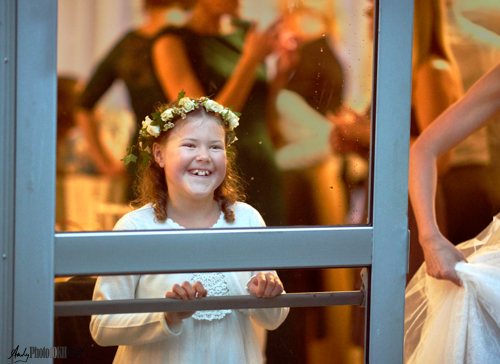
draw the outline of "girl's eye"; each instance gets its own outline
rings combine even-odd
[[[217,150],[221,150],[223,149],[222,146],[218,145],[215,145],[211,146],[211,149]]]
[[[182,145],[185,147],[191,148],[195,148],[195,145],[190,143],[186,143]]]

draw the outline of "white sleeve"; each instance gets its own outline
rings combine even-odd
[[[266,227],[265,221],[263,219],[259,212],[255,209],[253,209],[253,215],[250,219],[250,227]]]
[[[289,307],[279,307],[277,308],[254,309],[250,309],[250,315],[255,324],[264,328],[268,330],[273,330],[279,327],[283,323],[287,316],[289,312]],[[257,274],[263,272],[270,272],[277,275],[276,271],[255,271],[251,273],[253,278]],[[284,290],[282,294],[287,294]]]
[[[113,229],[113,230],[118,231],[137,230],[138,230],[137,226],[132,220],[129,216],[128,213],[118,220],[118,221],[115,225]]]
[[[92,316],[90,324],[90,331],[93,338],[100,346],[124,345],[139,345],[151,343],[172,337],[180,335],[183,326],[182,322],[176,325],[168,326],[163,312],[156,312],[154,313],[116,314],[94,315]],[[135,299],[135,292],[140,276],[138,275],[132,275],[130,276],[106,276],[98,278],[94,291],[93,301],[125,299]]]
[[[250,309],[250,315],[254,323],[264,328],[269,330],[273,330],[280,326],[282,322],[286,319],[290,308],[269,308],[267,309]],[[265,223],[259,212],[254,208],[249,206],[250,210],[251,209],[249,217],[249,227],[266,227]],[[246,291],[248,292],[248,284],[253,276],[261,272],[270,272],[276,275],[276,271],[254,271],[250,272],[251,278],[247,282],[247,287]],[[241,285],[244,285],[243,281]]]
[[[182,322],[176,325],[168,326],[163,312],[149,313],[113,314],[97,315],[93,315],[90,324],[90,331],[93,338],[100,346],[125,345],[138,345],[150,343],[162,340],[174,336],[178,336],[182,331],[183,326]],[[140,277],[140,275],[129,275],[127,276],[103,276],[98,278],[94,290],[93,301],[135,299],[135,294]],[[118,221],[113,230],[137,230],[137,226],[130,217],[131,215],[127,214]]]

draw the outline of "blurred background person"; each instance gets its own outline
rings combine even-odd
[[[67,202],[65,196],[64,182],[65,178],[69,173],[82,172],[92,174],[96,172],[95,167],[92,163],[85,162],[77,156],[76,134],[78,133],[75,117],[75,107],[78,96],[78,83],[76,77],[64,76],[58,76],[57,83],[57,119],[56,174],[56,231],[66,231],[70,223],[67,218],[66,207]]]
[[[140,126],[142,121],[158,103],[165,103],[169,100],[163,92],[153,68],[152,57],[152,47],[159,31],[168,24],[167,13],[172,6],[190,7],[192,0],[143,0],[144,22],[136,29],[129,31],[115,44],[111,50],[101,61],[94,71],[86,85],[78,101],[77,121],[90,145],[89,152],[101,173],[128,179],[128,186],[125,192],[124,202],[129,202],[135,197],[132,188],[135,177],[135,167],[128,168],[130,176],[126,177],[123,164],[102,141],[99,136],[99,123],[95,111],[95,107],[103,96],[117,80],[122,80],[126,87],[131,108],[135,114],[136,124]],[[137,137],[140,127],[136,127],[131,139]]]
[[[189,20],[184,27],[171,27],[164,30],[153,48],[154,65],[164,92],[167,98],[175,98],[180,90],[184,90],[189,97],[200,97],[204,95],[210,95],[219,103],[232,106],[235,111],[241,111],[243,115],[240,121],[239,139],[237,151],[237,162],[246,185],[247,202],[259,210],[268,226],[284,225],[284,214],[281,175],[274,160],[274,150],[268,131],[266,116],[266,107],[268,96],[268,86],[264,60],[275,48],[278,34],[276,23],[261,31],[256,25],[239,20],[239,0],[196,0]],[[222,20],[228,17],[234,20],[229,31],[222,28]]]
[[[423,0],[414,2],[414,22],[412,78],[411,123],[411,144],[422,131],[430,125],[437,116],[460,97],[462,93],[462,87],[459,72],[445,36],[445,23],[444,2],[440,0]],[[330,135],[330,139],[333,151],[340,154],[346,154],[355,153],[367,161],[369,157],[371,136],[370,106],[363,112],[357,112],[349,108],[343,108],[336,113],[327,113],[330,119],[336,127],[332,128]],[[418,233],[411,206],[409,205],[410,253],[410,263],[408,281],[424,261],[423,253],[418,241]],[[361,310],[353,308],[353,341],[362,348],[364,344],[364,316]],[[437,192],[436,201],[438,216],[438,223],[445,229],[445,219],[442,192]],[[366,180],[361,182],[359,191],[363,191],[364,199],[362,219],[366,221],[368,215],[367,196],[368,187]],[[370,21],[368,30],[373,31],[374,11],[375,2],[372,0],[367,2],[366,15]],[[441,174],[447,169],[447,155],[442,157],[440,165]],[[347,197],[355,201],[355,195],[351,194]],[[359,278],[354,287],[359,288]]]
[[[326,113],[335,113],[340,109],[344,101],[347,80],[352,81],[345,69],[351,68],[353,62],[343,56],[345,41],[340,36],[346,29],[337,30],[336,16],[343,7],[333,1],[313,2],[289,1],[282,3],[282,18],[276,75],[271,84],[270,127],[277,151],[276,158],[278,165],[284,172],[284,187],[287,225],[339,225],[344,223],[346,206],[344,178],[345,164],[342,156],[331,152],[328,136],[333,124],[326,118]],[[335,362],[341,363],[350,360],[352,344],[349,333],[351,325],[349,311],[352,307],[328,307],[324,308],[301,308],[291,310],[288,321],[276,331],[268,333],[268,363],[293,363],[316,362],[325,348],[336,353]],[[326,289],[337,290],[351,290],[354,280],[353,271],[348,269],[329,270],[280,270],[280,277],[287,285],[289,292],[302,292],[308,287],[321,291]]]
[[[326,13],[303,4],[283,7],[277,58],[276,74],[272,82],[269,105],[270,131],[277,149],[276,162],[283,172],[286,215],[286,226],[311,225],[336,225],[342,223],[343,197],[336,179],[339,169],[328,145],[328,133],[331,125],[324,115],[327,109],[335,110],[341,103],[343,80],[342,69],[326,37],[332,22],[332,9]],[[308,350],[314,340],[324,339],[326,335],[326,308],[292,308],[286,322],[277,330],[268,334],[267,355],[268,363],[306,363],[310,357]],[[289,292],[324,291],[323,270],[302,270],[279,270],[280,278],[287,285]]]
[[[414,24],[412,78],[411,122],[410,142],[412,143],[424,129],[428,127],[439,114],[452,104],[462,95],[463,91],[459,70],[447,40],[445,30],[444,0],[424,0],[414,2]],[[357,114],[349,110],[342,110],[336,115],[331,113],[330,118],[339,127],[332,130],[333,149],[342,152],[352,149],[357,150],[368,147],[365,141],[369,141],[369,118],[364,115]],[[410,266],[409,279],[423,262],[423,253],[418,242],[418,232],[410,205],[409,211],[410,245]],[[436,198],[438,222],[445,232],[446,222],[444,203],[441,189],[438,183],[438,192]],[[443,155],[440,161],[440,175],[444,174],[448,167],[449,155]],[[373,10],[369,10],[368,15],[373,20]]]
[[[280,34],[282,47],[279,71],[274,80],[272,96],[276,98],[270,104],[275,106],[275,121],[278,135],[277,142],[278,149],[276,157],[279,166],[285,173],[285,184],[287,225],[338,225],[343,223],[344,205],[344,195],[338,179],[341,160],[331,153],[328,141],[328,135],[332,125],[325,116],[328,111],[336,112],[342,104],[344,77],[343,67],[335,53],[335,31],[333,11],[322,11],[306,5],[300,5],[283,11],[283,21]]]

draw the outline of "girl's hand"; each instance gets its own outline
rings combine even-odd
[[[197,281],[192,286],[189,282],[185,281],[180,285],[176,284],[172,287],[172,291],[166,292],[165,297],[174,299],[191,300],[195,298],[199,298],[206,297],[207,293],[201,282]],[[170,325],[178,323],[184,319],[192,316],[196,311],[187,311],[185,312],[166,312],[164,313],[167,325]]]
[[[458,286],[462,286],[462,283],[455,270],[455,266],[458,262],[463,261],[467,262],[467,260],[463,254],[450,242],[440,234],[428,239],[422,239],[421,243],[424,253],[426,265],[426,273],[430,276],[439,279],[449,280]]]
[[[251,294],[254,294],[258,297],[264,297],[269,298],[274,297],[280,295],[283,291],[283,285],[278,276],[277,276],[272,273],[265,273],[261,272],[254,276],[251,280],[248,285],[249,290]]]

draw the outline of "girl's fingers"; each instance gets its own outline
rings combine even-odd
[[[173,292],[179,296],[182,300],[188,300],[194,298],[194,291],[190,283],[186,281],[184,282],[183,282],[181,287],[179,284],[174,284],[172,288],[172,292]]]
[[[254,294],[258,297],[275,297],[283,292],[283,286],[279,278],[275,275],[271,273],[260,273],[255,276],[250,283],[250,293]]]
[[[167,298],[177,299],[181,299],[181,298],[177,293],[173,292],[167,292],[165,296]]]
[[[280,277],[275,276],[275,284],[270,296],[270,297],[274,297],[280,295],[283,291],[283,285],[279,278]]]
[[[251,280],[248,287],[251,294],[258,295],[259,280],[258,277],[260,275],[255,275]]]
[[[255,277],[257,285],[256,296],[258,297],[262,297],[264,293],[266,286],[266,281],[264,273],[260,273]]]
[[[202,283],[198,281],[196,281],[193,285],[193,289],[195,290],[195,294],[197,298],[207,297],[207,291],[204,287]]]
[[[192,285],[187,281],[184,281],[182,284],[182,288],[184,289],[186,293],[187,299],[194,299],[196,296],[196,292]]]
[[[178,284],[174,284],[172,288],[172,292],[178,295],[180,299],[187,300],[187,294],[183,287],[182,287]]]
[[[265,279],[265,288],[263,293],[263,297],[272,297],[272,293],[276,284],[275,277],[273,274],[269,273],[268,273],[264,275]]]
[[[266,288],[264,293],[264,297],[274,297],[282,293],[283,289],[283,287],[282,283],[279,278],[279,277],[271,273],[267,273],[266,276]]]
[[[201,282],[197,281],[192,286],[187,280],[181,284],[183,285],[174,284],[171,292],[166,292],[166,298],[172,298],[186,300],[190,300],[196,298],[201,298],[207,296],[207,291],[203,286]]]

